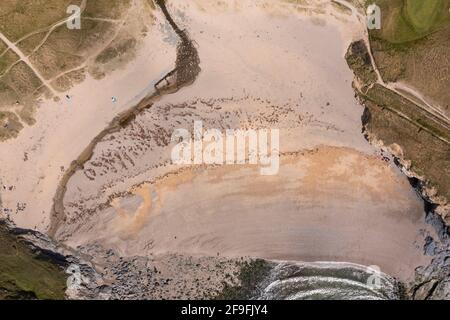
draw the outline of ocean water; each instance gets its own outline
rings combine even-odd
[[[279,262],[271,271],[269,275],[262,283],[260,292],[256,299],[291,300],[299,300],[303,299],[318,300],[395,300],[400,298],[400,289],[399,282],[394,278],[386,274],[381,272],[375,267],[368,267],[356,264],[337,262],[318,262],[310,263],[288,262]]]

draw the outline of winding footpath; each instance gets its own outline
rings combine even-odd
[[[440,110],[426,101],[421,94],[414,89],[403,83],[387,83],[384,81],[378,68],[373,54],[368,31],[366,28],[364,34],[364,41],[367,46],[373,68],[377,76],[377,83],[404,98],[415,105],[420,109],[426,113],[428,118],[439,125],[444,127],[448,130],[450,130],[450,118],[448,117]],[[355,6],[344,0],[332,0],[350,10],[351,10],[353,16],[363,23],[366,21],[366,16],[359,12]],[[405,95],[401,90],[408,93],[411,96]],[[418,105],[417,101],[423,102]],[[447,140],[446,142],[450,144]]]
[[[33,65],[25,54],[13,43],[2,33],[0,31],[0,40],[1,40],[13,51],[18,55],[20,59],[19,61],[23,61],[34,73],[39,79],[42,83],[44,85],[50,90],[53,95],[57,96],[58,94],[52,87],[50,84],[42,75]]]

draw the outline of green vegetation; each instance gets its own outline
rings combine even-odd
[[[34,34],[32,34],[28,36],[22,40],[17,44],[18,48],[26,55],[28,56],[41,44],[45,37],[48,31],[44,31],[42,32],[38,32]]]
[[[240,262],[240,271],[238,277],[239,284],[233,285],[225,282],[222,290],[218,294],[214,296],[214,299],[223,300],[243,300],[251,298],[257,293],[258,286],[261,282],[269,273],[272,267],[269,262],[261,259],[256,259],[250,261]]]
[[[1,39],[0,41],[0,56],[4,53],[5,49],[6,51],[8,47],[7,46]]]
[[[31,95],[37,89],[42,85],[42,83],[32,70],[27,66],[25,62],[21,61],[13,66],[8,73],[4,76],[4,81],[13,88],[15,93],[20,97],[25,97]]]
[[[401,147],[402,151],[402,158],[411,162],[411,170],[420,176],[425,177],[429,186],[435,188],[439,195],[444,197],[450,202],[450,148],[449,144],[437,138],[433,130],[434,126],[425,130],[418,127],[418,124],[423,127],[431,124],[424,119],[418,119],[417,123],[412,122],[402,117],[398,116],[394,108],[399,104],[394,102],[388,104],[393,108],[387,108],[382,106],[385,102],[382,101],[378,103],[367,99],[364,103],[367,108],[369,119],[365,125],[366,130],[373,136],[383,141],[386,146],[392,146],[397,145]]]
[[[439,18],[444,16],[445,4],[446,0],[429,0],[425,1],[421,0],[407,0],[406,3],[405,15],[408,17],[411,24],[416,31],[420,33],[425,33],[432,29],[434,25],[438,23],[440,19]]]
[[[382,29],[371,32],[376,37],[385,40],[391,43],[399,44],[421,39],[437,30],[450,21],[450,16],[449,12],[450,4],[450,0],[375,0],[374,2],[380,6],[382,15]]]
[[[130,48],[134,48],[136,45],[136,39],[132,38],[129,38],[119,43],[115,43],[111,44],[111,46],[107,48],[96,57],[96,62],[102,63],[106,63],[126,53]]]
[[[376,83],[372,88],[365,93],[366,98],[376,103],[382,108],[386,108],[409,120],[418,127],[429,132],[437,138],[444,140],[450,141],[450,133],[445,124],[437,118],[423,110],[413,103],[392,91]]]
[[[35,53],[30,56],[30,60],[46,79],[50,79],[66,71],[80,66],[85,61],[89,51],[98,46],[98,35],[104,35],[112,32],[113,26],[108,22],[85,20],[80,30],[70,30],[64,25],[55,29],[44,44]]]
[[[110,61],[123,60],[124,52],[134,50],[137,42],[130,26],[124,27],[120,21],[131,6],[131,0],[85,0],[86,6],[81,16],[82,29],[69,29],[63,21],[71,15],[67,11],[68,5],[77,5],[81,7],[83,0],[1,0],[0,5],[0,32],[19,48],[42,77],[50,82],[51,89],[61,92],[68,90],[76,84],[84,80],[88,71],[96,78],[99,72],[95,62],[101,60],[103,64],[100,71],[103,75],[110,70],[105,64]],[[37,98],[44,94],[51,98],[51,90],[41,82],[32,69],[23,61],[19,63],[19,56],[2,41],[0,41],[0,112],[3,112],[0,133],[0,141],[17,136],[24,123],[29,125],[33,124]],[[96,61],[99,52],[103,55]],[[125,29],[117,33],[119,27]]]
[[[400,156],[411,163],[411,170],[420,176],[424,177],[429,187],[434,187],[439,195],[450,201],[450,144],[445,141],[450,141],[450,133],[446,122],[422,109],[417,105],[394,92],[374,82],[369,75],[373,72],[369,61],[365,59],[367,51],[362,40],[352,44],[347,53],[346,58],[349,65],[362,85],[361,90],[357,90],[358,95],[366,107],[363,119],[365,131],[369,136],[383,141],[384,145],[389,146]],[[407,72],[408,66],[404,66]],[[426,77],[427,73],[421,76]],[[380,59],[376,59],[378,64]],[[396,68],[395,64],[391,68]]]
[[[450,60],[448,56],[450,49],[450,0],[374,0],[381,7],[382,19],[381,30],[370,30],[371,49],[377,66],[385,82],[403,82],[422,93],[427,101],[439,108],[445,115],[450,116],[450,89]]]
[[[0,299],[64,299],[66,278],[63,270],[56,265],[37,256],[30,248],[14,235],[10,234],[4,223],[0,220]]]
[[[363,85],[368,85],[377,81],[377,76],[373,67],[371,60],[370,55],[365,44],[363,40],[353,42],[350,46],[346,55],[347,62],[354,72],[357,77],[361,80]]]
[[[2,0],[0,6],[0,32],[1,32],[12,41],[16,41],[30,33],[40,29],[46,28],[58,21],[63,19],[69,15],[66,13],[67,7],[71,4],[80,5],[82,0]]]
[[[85,12],[83,13],[83,17],[109,18],[110,19],[119,19],[126,9],[130,4],[130,0],[97,0],[93,1],[88,1],[87,3]]]
[[[23,127],[23,126],[18,117],[15,113],[9,112],[4,112],[0,111],[0,142],[17,136],[17,135]]]
[[[11,50],[6,50],[0,59],[0,76],[6,72],[13,64],[19,60],[19,57]]]

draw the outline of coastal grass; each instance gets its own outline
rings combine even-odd
[[[35,123],[34,115],[36,107],[35,99],[37,94],[41,92],[42,84],[40,80],[28,66],[23,61],[17,62],[8,65],[6,74],[0,78],[0,142],[16,136],[24,126],[23,123],[30,125]],[[14,61],[13,57],[10,61]]]
[[[450,0],[375,0],[374,2],[380,6],[382,15],[381,30],[370,30],[369,34],[373,56],[384,82],[403,82],[422,93],[426,100],[442,111],[445,115],[450,116],[450,93],[448,89],[450,85],[450,61],[447,56],[450,48]]]
[[[65,294],[66,278],[62,269],[49,261],[40,258],[28,247],[15,236],[9,233],[6,227],[0,221],[0,299],[63,299]]]
[[[8,48],[6,44],[6,43],[1,40],[0,41],[0,58],[1,56]]]
[[[43,32],[38,32],[30,35],[25,38],[18,43],[17,45],[20,50],[22,50],[23,53],[28,56],[32,54],[35,49],[42,43],[48,31],[41,31]]]
[[[445,5],[447,1],[445,0],[429,0],[425,1],[421,0],[407,0],[405,6],[404,12],[411,25],[416,32],[425,34],[441,21],[441,17],[445,16],[449,11],[445,12],[446,7]]]
[[[410,163],[410,169],[419,176],[424,177],[428,184],[428,186],[436,189],[438,195],[443,196],[449,203],[450,199],[450,145],[437,138],[433,132],[434,126],[430,126],[427,131],[421,128],[431,124],[424,119],[418,119],[417,124],[402,117],[389,108],[383,107],[384,101],[375,102],[367,99],[364,104],[367,108],[370,115],[370,119],[365,125],[365,129],[373,136],[377,139],[383,141],[384,145],[392,147],[395,151],[398,145],[401,149],[396,151],[401,154],[396,154]]]
[[[375,83],[367,76],[372,72],[368,60],[364,58],[367,49],[362,48],[363,44],[361,41],[352,44],[348,50],[346,57],[349,66],[363,85],[362,90],[357,90],[357,94],[366,108],[363,118],[364,131],[369,138],[382,141],[384,145],[390,147],[393,152],[410,164],[409,169],[426,181],[428,187],[434,188],[438,195],[450,203],[450,143],[450,132],[445,121],[424,110],[417,105],[393,91]],[[382,52],[380,47],[375,46],[375,50],[380,50],[375,53],[377,65],[382,73],[386,62],[380,54],[389,55]],[[439,74],[438,65],[435,61],[436,66],[421,74],[426,80],[430,71],[434,71],[434,75]],[[404,68],[403,73],[408,74],[411,65],[393,64],[390,68]],[[445,56],[439,51],[433,51],[438,59]],[[429,81],[428,86],[441,85],[441,91],[443,84]],[[374,43],[371,38],[372,46]]]
[[[11,50],[6,50],[2,56],[0,58],[0,76],[6,73],[12,66],[15,63],[19,60],[19,56],[16,54]]]
[[[63,21],[71,15],[67,11],[69,5],[77,5],[81,7],[83,0],[1,0],[0,5],[0,32],[13,43],[26,55],[33,66],[50,84],[55,91],[64,92],[85,79],[87,70],[96,69],[86,67],[90,62],[99,64],[96,58],[99,53],[103,53],[99,59],[103,61],[118,60],[125,51],[134,49],[137,40],[130,36],[126,39],[112,39],[119,27],[126,11],[131,7],[131,0],[88,0],[82,13],[81,29],[69,29]],[[50,92],[31,68],[24,62],[19,60],[19,56],[2,41],[0,41],[0,111],[2,115],[0,134],[0,141],[16,137],[18,132],[23,128],[23,123],[31,125],[35,122],[34,115],[38,98],[45,92]],[[122,40],[123,44],[119,47],[114,40]]]
[[[130,6],[131,0],[97,0],[93,1],[87,1],[86,8],[82,16],[84,17],[95,18],[118,19],[120,19],[123,14],[126,10]]]
[[[21,130],[23,129],[23,126],[19,119],[19,118],[16,114],[12,112],[8,112],[0,111],[0,142],[3,141],[7,140],[7,139],[16,137],[20,131]]]
[[[78,30],[70,30],[64,25],[57,27],[50,35],[42,46],[30,56],[30,60],[43,76],[47,79],[51,79],[63,73],[81,66],[89,55],[90,51],[101,43],[104,37],[109,37],[114,27],[108,22],[87,20],[82,22],[82,28]]]
[[[450,132],[447,128],[444,123],[440,121],[431,114],[429,114],[415,104],[406,99],[394,92],[376,83],[366,94],[366,98],[378,104],[382,107],[390,110],[399,114],[399,116],[403,116],[409,120],[418,127],[428,131],[437,138],[444,140],[450,141]]]
[[[67,17],[66,9],[69,4],[81,5],[82,0],[72,2],[61,1],[54,3],[50,2],[45,4],[53,14],[40,13],[39,17],[32,17],[37,19],[27,31],[13,37],[22,39],[16,44],[29,58],[32,63],[45,79],[54,80],[60,76],[65,76],[62,80],[65,84],[54,88],[60,91],[65,91],[71,87],[71,83],[78,83],[79,74],[67,74],[67,72],[81,68],[86,61],[100,52],[104,49],[108,49],[112,36],[120,25],[120,21],[131,4],[131,0],[103,0],[87,1],[86,6],[81,15],[81,29],[69,29],[64,23],[51,30],[51,26]],[[15,22],[6,21],[4,30],[7,34],[10,27],[15,30]],[[75,79],[67,79],[74,75]],[[11,9],[16,7],[10,4]],[[110,51],[115,51],[113,47]]]
[[[21,61],[13,66],[5,76],[4,79],[6,83],[10,86],[19,97],[24,98],[33,94],[34,91],[40,87],[42,83],[32,70],[25,62]]]
[[[2,0],[0,4],[0,31],[11,41],[16,41],[29,34],[37,30],[47,28],[58,21],[63,19],[68,16],[67,12],[67,7],[72,4],[77,5],[81,5],[81,0]]]
[[[382,15],[382,28],[379,30],[372,30],[372,34],[391,43],[401,44],[421,39],[432,33],[440,28],[450,21],[450,16],[449,12],[450,4],[450,0],[375,0],[374,2],[380,6]]]

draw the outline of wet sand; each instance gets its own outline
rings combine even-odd
[[[300,261],[344,261],[379,266],[381,270],[402,279],[411,279],[416,266],[429,260],[420,257],[424,242],[421,230],[425,225],[422,205],[406,180],[377,157],[370,157],[348,148],[320,147],[315,150],[296,155],[283,156],[280,174],[273,176],[260,176],[257,166],[230,166],[205,169],[201,167],[170,175],[151,184],[145,184],[135,189],[132,195],[113,201],[112,207],[102,212],[103,224],[85,231],[83,227],[68,242],[74,246],[92,241],[98,241],[126,256],[157,254],[172,252],[200,256],[224,256],[231,257],[248,256],[272,259]]]
[[[165,97],[140,114],[124,128],[105,137],[96,145],[91,159],[69,179],[63,201],[65,219],[55,234],[58,239],[72,246],[88,246],[95,243],[116,249],[124,256],[175,253],[198,255],[251,256],[273,259],[306,261],[329,260],[379,265],[382,271],[409,280],[415,267],[426,262],[422,249],[425,228],[423,204],[392,162],[382,161],[378,150],[371,146],[361,134],[361,117],[363,109],[355,99],[351,84],[353,77],[343,57],[351,41],[362,37],[363,29],[358,20],[323,2],[314,10],[302,8],[289,2],[257,1],[214,2],[173,0],[168,3],[168,9],[181,30],[186,30],[197,46],[202,72],[193,84]],[[170,163],[170,135],[177,127],[191,130],[194,120],[202,120],[208,129],[279,128],[282,159],[279,175],[269,177],[259,176],[259,168],[244,166],[184,168]],[[78,140],[72,151],[60,150],[66,158],[77,159],[78,144],[87,146],[86,138]],[[36,194],[34,208],[48,207],[52,199]],[[175,38],[166,22],[158,32],[167,32],[167,39]],[[45,180],[51,194],[55,178]],[[42,215],[32,218],[48,220],[47,211],[42,210]]]
[[[365,140],[361,133],[361,116],[364,109],[356,102],[351,84],[353,77],[344,60],[344,54],[351,41],[363,35],[359,22],[345,14],[333,11],[333,15],[297,10],[292,4],[242,1],[233,5],[194,2],[170,1],[168,8],[181,29],[186,30],[197,45],[202,72],[193,84],[165,97],[143,112],[125,128],[103,139],[97,144],[92,158],[68,181],[64,204],[66,221],[55,235],[71,246],[88,246],[95,243],[118,250],[123,256],[163,254],[172,252],[193,255],[249,256],[283,260],[314,261],[341,261],[380,266],[382,271],[403,279],[411,279],[415,268],[429,261],[422,252],[425,229],[423,203],[393,163],[381,160],[380,153]],[[271,177],[259,176],[259,168],[247,166],[203,167],[180,167],[170,163],[170,135],[177,127],[191,130],[194,120],[203,120],[205,128],[233,129],[258,128],[280,128],[280,150],[283,155],[279,174]]]

